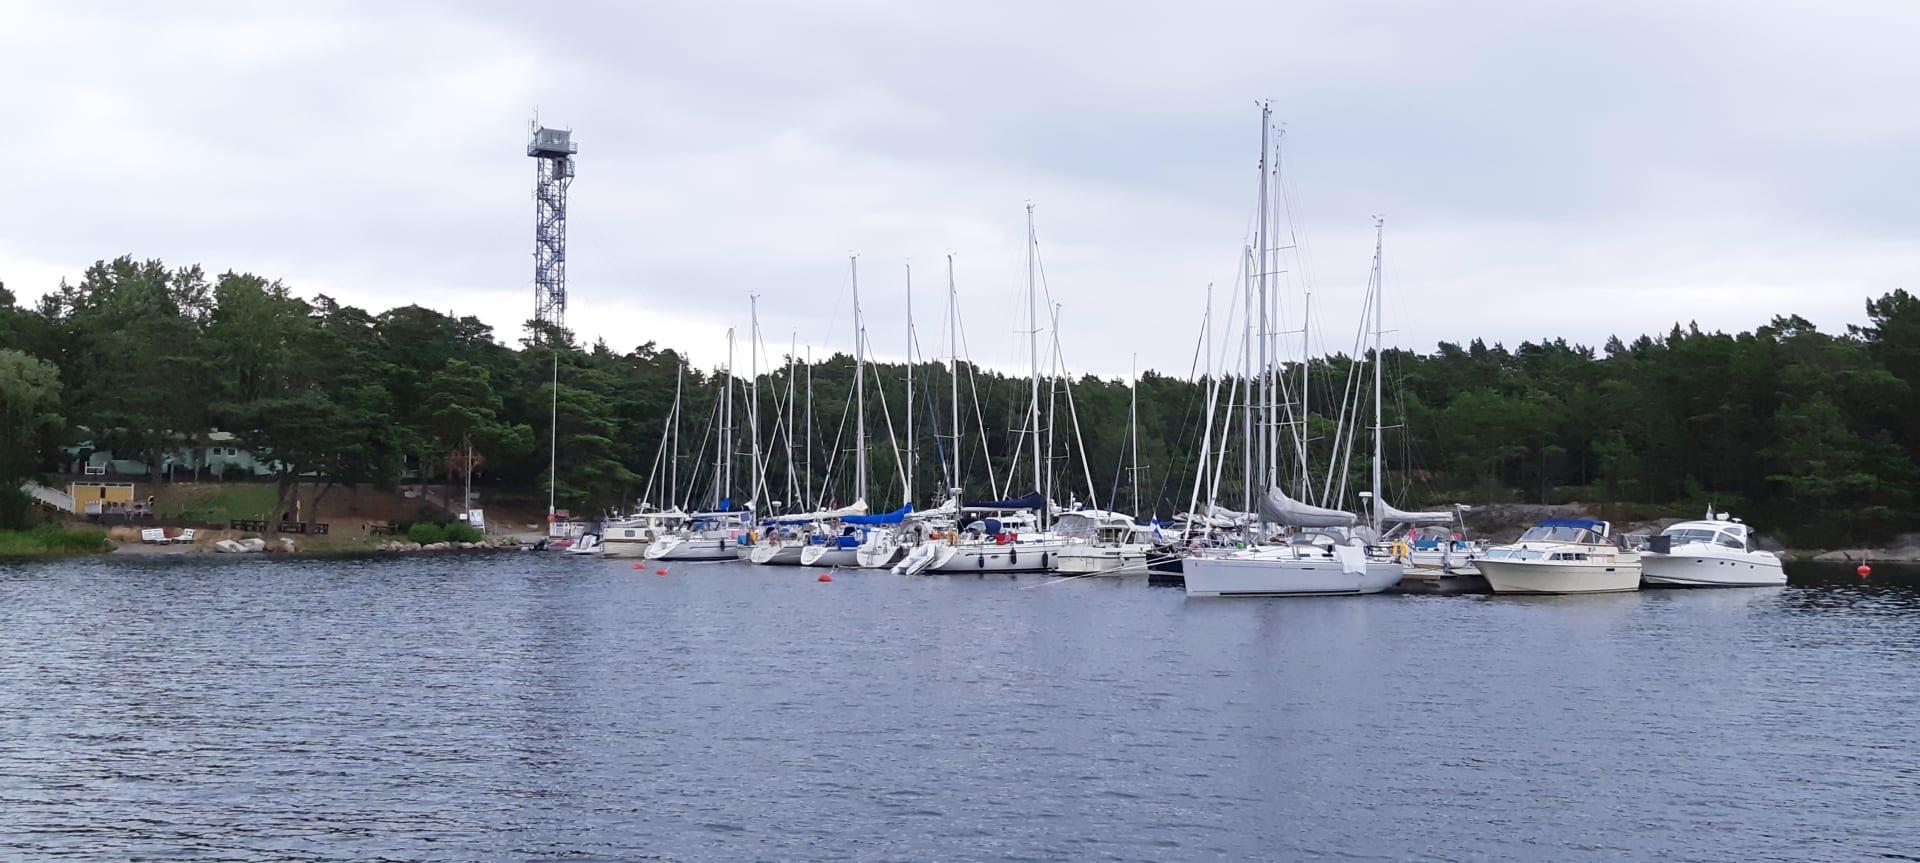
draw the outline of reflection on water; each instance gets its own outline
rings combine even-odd
[[[663,578],[613,562],[522,554],[362,561],[84,561],[0,569],[0,858],[363,860],[1055,859],[1898,860],[1920,846],[1920,716],[1920,579],[1912,569],[1793,566],[1785,589],[1660,591],[1585,597],[1399,597],[1202,601],[1130,580],[895,576],[849,571],[822,585],[810,569],[682,565]]]

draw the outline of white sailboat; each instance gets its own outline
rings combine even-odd
[[[728,329],[728,361],[724,370],[723,397],[717,408],[720,421],[719,437],[713,476],[712,511],[689,514],[685,528],[659,536],[646,547],[642,557],[649,560],[689,562],[738,560],[752,552],[748,537],[752,524],[752,510],[731,510],[733,378],[734,330]]]
[[[855,431],[855,488],[856,504],[859,516],[866,514],[869,474],[866,439],[864,321],[860,304],[858,288],[857,257],[849,258],[854,321],[855,361],[854,389],[855,403],[853,416]],[[804,566],[853,567],[858,565],[857,553],[858,541],[844,542],[848,537],[836,532],[817,543],[811,542],[801,549],[799,560]]]
[[[1380,592],[1401,580],[1400,564],[1371,558],[1351,530],[1358,519],[1351,513],[1307,504],[1292,498],[1278,487],[1276,437],[1273,433],[1276,397],[1271,362],[1266,350],[1269,338],[1268,307],[1269,242],[1267,237],[1270,105],[1262,105],[1259,212],[1255,248],[1259,250],[1247,290],[1247,348],[1257,344],[1260,356],[1258,404],[1249,403],[1243,423],[1244,450],[1253,450],[1260,460],[1257,468],[1243,455],[1244,487],[1252,488],[1257,479],[1269,490],[1256,503],[1259,526],[1253,535],[1256,544],[1266,539],[1268,525],[1303,529],[1283,545],[1265,545],[1214,555],[1198,555],[1187,558],[1181,567],[1188,597],[1355,595]],[[1307,476],[1303,445],[1300,475]],[[1245,375],[1250,386],[1256,378],[1250,367]],[[1258,342],[1251,333],[1258,320]],[[1257,306],[1251,288],[1258,286]],[[1304,423],[1307,416],[1303,410],[1297,421]]]

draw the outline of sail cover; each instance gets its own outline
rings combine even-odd
[[[890,513],[868,515],[852,515],[841,519],[843,524],[858,525],[889,525],[902,523],[908,514],[912,512],[910,504]]]
[[[1345,527],[1354,525],[1357,519],[1352,513],[1319,507],[1294,500],[1277,487],[1272,489],[1258,501],[1259,512],[1266,521],[1276,524],[1294,527]]]
[[[998,501],[976,501],[963,503],[963,508],[972,509],[995,510],[1007,510],[1038,509],[1045,506],[1045,499],[1038,491],[1023,497]]]
[[[805,513],[790,514],[763,519],[762,524],[799,524],[843,519],[852,516],[863,515],[869,511],[865,500],[859,500],[849,507]]]
[[[1427,525],[1452,523],[1455,515],[1450,511],[1403,511],[1382,500],[1376,499],[1381,524]]]

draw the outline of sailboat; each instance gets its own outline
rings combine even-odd
[[[1041,450],[1040,380],[1036,281],[1037,243],[1033,220],[1033,205],[1027,205],[1027,284],[1031,367],[1029,419],[1036,491],[1026,497],[962,503],[955,488],[952,498],[956,529],[932,536],[905,555],[892,571],[904,574],[940,574],[1048,572],[1056,568],[1059,554],[1066,548],[1066,540],[1045,530],[1053,508],[1040,491],[1046,472]]]
[[[855,502],[847,513],[834,517],[834,523],[848,515],[865,515],[868,510],[867,499],[869,475],[866,438],[864,323],[859,300],[857,258],[850,258],[850,274],[854,316],[855,370],[854,380],[855,402],[853,417],[855,430]],[[858,566],[856,554],[859,539],[836,530],[831,530],[820,536],[818,542],[809,541],[801,550],[799,560],[805,566],[849,567]]]
[[[1096,573],[1145,574],[1150,557],[1168,557],[1167,553],[1156,554],[1156,547],[1164,540],[1156,526],[1141,526],[1133,515],[1094,509],[1076,509],[1062,515],[1056,525],[1056,532],[1069,543],[1059,554],[1057,568],[1060,573],[1087,575]],[[1138,397],[1138,375],[1136,369],[1130,389],[1129,425],[1128,435],[1131,445],[1131,468],[1132,508],[1139,512]]]
[[[1269,525],[1295,529],[1282,545],[1263,545],[1224,554],[1188,557],[1182,565],[1186,593],[1190,597],[1350,595],[1381,592],[1401,579],[1401,566],[1396,562],[1370,559],[1363,544],[1351,531],[1358,519],[1351,513],[1310,504],[1292,498],[1278,486],[1272,421],[1276,413],[1273,368],[1268,354],[1268,267],[1269,136],[1272,126],[1270,105],[1263,103],[1258,224],[1256,237],[1257,263],[1249,272],[1246,299],[1248,337],[1245,341],[1248,385],[1259,379],[1258,401],[1249,398],[1243,422],[1243,488],[1251,489],[1256,480],[1267,484],[1267,491],[1254,503],[1258,521],[1254,542],[1265,543]],[[1259,378],[1255,378],[1251,364],[1256,318],[1258,322]],[[1305,477],[1304,428],[1301,432],[1301,474]],[[1307,416],[1303,410],[1297,421],[1304,423]],[[1258,284],[1257,307],[1252,290]],[[1252,464],[1255,451],[1260,463]]]
[[[719,438],[713,472],[713,501],[711,510],[687,515],[685,528],[660,535],[646,547],[642,557],[649,560],[694,562],[738,560],[752,551],[746,538],[751,527],[751,510],[736,511],[731,509],[733,384],[734,330],[728,329],[728,362],[724,370],[723,397],[717,408],[720,421]]]

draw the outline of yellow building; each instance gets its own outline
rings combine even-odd
[[[89,481],[69,483],[68,492],[74,500],[74,512],[81,515],[126,512],[145,509],[144,500],[136,506],[134,483]]]

